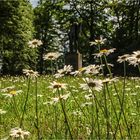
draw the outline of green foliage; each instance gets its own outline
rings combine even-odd
[[[140,28],[139,24],[140,24],[139,20],[140,18],[140,13],[139,15],[140,10],[139,6],[140,2],[138,1],[129,1],[125,0],[121,2],[113,2],[108,5],[110,7],[110,11],[111,15],[115,17],[116,19],[113,24],[116,30],[115,29],[113,36],[112,34],[113,41],[113,45],[121,51],[128,49],[127,52],[132,52],[131,45],[134,44],[140,40],[140,36],[139,34]],[[132,50],[138,49],[138,46],[133,45],[134,49]]]
[[[64,42],[63,40],[64,38],[63,36],[61,40],[61,35],[65,33],[63,30],[63,32],[60,30],[63,25],[63,23],[58,21],[61,21],[59,20],[63,14],[62,7],[64,4],[65,3],[61,0],[55,1],[48,1],[50,0],[44,1],[40,0],[39,4],[34,10],[35,18],[34,23],[36,32],[35,37],[41,40],[42,40],[43,44],[38,50],[39,50],[39,54],[38,61],[39,59],[38,68],[41,74],[44,71],[46,66],[44,61],[42,56],[48,52],[53,51],[62,51]]]
[[[3,73],[15,74],[16,73],[21,73],[22,69],[26,67],[30,67],[28,66],[33,63],[32,59],[34,53],[31,54],[31,52],[28,48],[27,44],[30,39],[31,41],[33,30],[34,30],[32,22],[33,22],[33,13],[32,8],[30,4],[27,0],[12,1],[8,0],[10,1],[0,1],[0,22],[1,20],[0,27],[0,43],[3,62]]]
[[[101,49],[108,48],[117,48],[118,55],[113,56],[112,61],[116,60],[119,55],[126,53],[130,53],[135,50],[139,49],[140,36],[139,31],[140,33],[140,9],[139,7],[140,3],[138,0],[134,1],[124,0],[116,0],[112,1],[108,0],[40,0],[38,6],[34,10],[34,14],[30,3],[26,0],[13,1],[7,0],[2,0],[0,3],[0,51],[2,55],[3,59],[3,72],[7,73],[11,73],[20,72],[25,67],[29,67],[33,68],[33,64],[37,63],[37,69],[42,73],[48,65],[44,62],[43,57],[44,54],[51,51],[60,51],[64,53],[71,51],[72,53],[78,50],[83,56],[84,65],[91,63],[95,63],[95,60],[92,54],[96,53],[96,46],[94,45],[90,46],[90,42],[95,40],[102,36],[107,39],[106,43],[100,47]],[[36,38],[42,40],[43,44],[42,46],[38,48],[37,57],[35,51],[29,50],[27,46],[27,42],[32,38],[32,32],[35,39]],[[31,23],[34,19],[34,25]],[[57,65],[63,65],[60,63]],[[35,32],[33,32],[35,28]]]
[[[44,41],[44,51],[40,51],[43,52],[56,49],[58,50],[61,48],[64,52],[65,50],[67,51],[71,50],[71,41],[76,43],[74,43],[73,47],[83,54],[88,62],[91,63],[93,62],[93,57],[92,55],[95,51],[94,47],[90,46],[89,42],[100,37],[100,35],[102,35],[107,38],[111,38],[110,32],[112,31],[110,25],[108,25],[108,18],[106,12],[105,14],[105,9],[107,6],[107,2],[103,0],[102,1],[88,0],[74,0],[66,1],[68,0],[62,1],[63,0],[49,1],[43,1],[41,0],[39,5],[35,10],[35,14],[37,18],[38,19],[34,22],[37,24],[35,24],[37,31],[37,36]],[[75,31],[73,31],[73,27],[76,23],[77,25]],[[57,45],[54,43],[58,43]],[[69,39],[71,38],[72,40]]]

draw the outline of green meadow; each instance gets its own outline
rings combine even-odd
[[[103,82],[102,87],[99,91],[91,87],[91,88],[86,90],[80,87],[81,84],[87,84],[84,79],[86,79],[85,76],[67,76],[57,79],[52,76],[45,75],[43,76],[39,76],[34,78],[22,76],[18,77],[6,76],[0,78],[0,91],[1,117],[0,121],[1,133],[1,139],[11,139],[13,138],[9,135],[11,128],[15,128],[17,127],[30,132],[29,136],[25,135],[24,139],[34,140],[37,139],[47,140],[48,139],[73,139],[77,140],[94,139],[131,139],[136,140],[140,139],[140,78],[136,77],[115,77],[115,79],[111,81],[107,80],[105,81],[106,78],[102,76],[94,76],[88,75],[88,77],[98,80],[100,79]],[[57,82],[57,86],[51,86],[53,81]],[[61,87],[62,82],[64,85]],[[65,85],[65,88],[62,87]]]

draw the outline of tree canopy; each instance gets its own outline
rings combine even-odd
[[[22,0],[14,1],[8,0],[6,1],[0,1],[0,44],[1,52],[3,63],[3,73],[10,73],[12,74],[19,73],[21,72],[23,68],[27,67],[32,64],[31,60],[32,56],[31,52],[27,47],[27,42],[31,39],[32,39],[34,27],[33,26],[33,10],[31,4],[26,0]]]
[[[107,40],[105,44],[101,46],[101,49],[108,48],[117,48],[117,54],[112,58],[112,60],[116,59],[119,54],[129,53],[135,50],[139,50],[140,36],[140,0],[113,0],[115,1],[107,0],[39,0],[38,6],[34,8],[34,13],[31,4],[26,0],[12,1],[8,0],[6,1],[2,0],[4,1],[0,1],[0,18],[1,22],[0,25],[1,51],[3,58],[3,71],[20,71],[24,67],[31,65],[37,60],[38,65],[37,69],[42,73],[45,68],[45,63],[43,59],[43,55],[48,52],[53,51],[60,51],[63,53],[71,52],[73,53],[79,51],[83,56],[84,65],[88,64],[95,63],[95,60],[92,53],[96,53],[96,46],[93,44],[91,47],[90,42],[100,38],[101,36]],[[36,59],[36,53],[29,53],[33,50],[29,50],[27,46],[27,42],[34,38],[42,40],[43,44],[40,48],[39,46],[37,53],[38,59]]]

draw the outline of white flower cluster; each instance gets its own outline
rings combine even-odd
[[[133,54],[129,55],[130,54],[125,54],[121,56],[118,56],[118,60],[116,60],[120,63],[125,62],[127,61],[129,64],[130,65],[136,66],[140,65],[140,51],[138,50],[139,51],[134,51]]]

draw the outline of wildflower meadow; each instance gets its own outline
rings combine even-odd
[[[29,69],[23,69],[23,75],[19,76],[0,76],[0,91],[1,107],[0,111],[1,123],[1,140],[20,139],[38,140],[61,139],[73,139],[77,140],[96,139],[102,140],[103,139],[131,139],[136,140],[140,139],[140,77],[130,77],[126,76],[127,71],[126,69],[126,65],[132,65],[140,71],[140,51],[136,51],[131,54],[126,54],[119,56],[117,62],[125,64],[122,70],[125,74],[121,77],[114,76],[111,70],[112,64],[109,64],[107,56],[117,50],[115,49],[105,49],[101,50],[100,47],[102,41],[96,39],[95,42],[90,42],[98,46],[98,53],[94,54],[94,57],[100,61],[100,65],[89,65],[75,71],[71,65],[66,65],[61,69],[54,71],[53,64],[51,69],[52,73],[48,75],[41,75],[36,71]],[[44,55],[44,61],[51,61],[51,64],[59,58],[61,54],[57,52],[52,52]],[[43,43],[40,41],[34,40],[29,42],[30,49],[34,49]],[[104,75],[104,70],[105,66],[108,71],[108,75]]]

